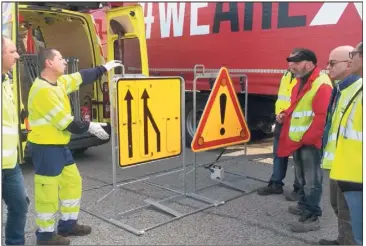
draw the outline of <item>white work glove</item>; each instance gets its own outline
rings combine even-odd
[[[88,132],[94,135],[100,139],[105,140],[106,140],[110,137],[109,136],[106,131],[101,127],[103,126],[107,126],[107,123],[100,123],[90,122],[90,126],[89,127]]]
[[[113,60],[111,61],[110,61],[103,65],[106,69],[107,71],[111,71],[110,70],[119,66],[122,66],[122,62],[118,60]]]

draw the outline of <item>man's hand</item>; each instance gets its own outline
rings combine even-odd
[[[108,71],[109,71],[114,68],[120,66],[122,66],[122,62],[118,60],[113,60],[111,61],[110,61],[103,65],[106,69]]]
[[[106,132],[102,127],[103,126],[107,126],[107,123],[100,123],[90,122],[90,126],[89,127],[88,132],[94,135],[100,139],[105,140],[106,140],[110,137],[109,136]]]
[[[281,113],[276,116],[276,120],[278,123],[282,124],[286,115],[284,114],[286,113]]]

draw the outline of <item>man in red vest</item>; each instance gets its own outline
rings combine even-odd
[[[305,232],[319,230],[320,228],[318,217],[323,213],[319,205],[322,192],[322,173],[320,165],[321,159],[320,149],[322,145],[322,137],[324,130],[327,110],[332,90],[332,85],[328,75],[320,73],[320,69],[317,66],[317,58],[314,52],[308,49],[301,48],[296,54],[292,54],[287,59],[290,68],[294,73],[299,81],[293,89],[291,99],[291,106],[277,116],[277,121],[284,124],[280,136],[277,155],[280,157],[293,155],[296,176],[300,184],[299,199],[297,206],[289,206],[289,213],[300,216],[299,220],[291,226],[291,230],[295,232]]]

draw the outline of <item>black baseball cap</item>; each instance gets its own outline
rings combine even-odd
[[[302,48],[300,49],[298,49],[298,51],[295,55],[291,57],[287,57],[286,60],[289,62],[296,62],[307,61],[311,61],[315,66],[317,63],[317,58],[314,52],[308,49]]]

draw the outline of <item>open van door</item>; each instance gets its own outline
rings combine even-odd
[[[147,50],[145,32],[145,25],[142,6],[138,5],[131,5],[129,6],[109,9],[106,16],[107,26],[107,57],[108,61],[113,60],[121,60],[125,68],[125,74],[137,74],[147,76],[149,76]],[[110,72],[108,80],[110,82],[113,75],[120,74],[122,68],[118,67]]]
[[[6,36],[12,40],[15,45],[18,41],[18,2],[2,2],[2,35]],[[19,85],[18,66],[17,62],[10,73],[12,77],[13,96],[15,105],[18,112],[19,112],[21,107],[19,97]],[[21,163],[23,159],[23,149],[22,142],[21,138],[22,134],[19,134],[18,157],[18,162]],[[18,131],[21,132],[21,123],[18,118]]]

